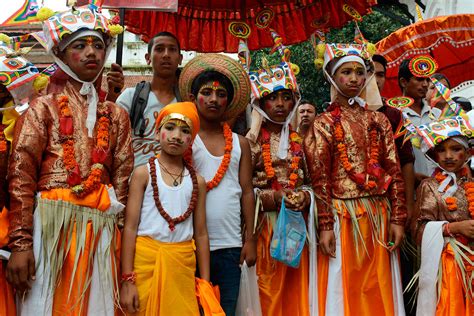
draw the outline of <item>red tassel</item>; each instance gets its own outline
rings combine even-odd
[[[73,171],[69,174],[67,178],[67,182],[70,187],[77,185],[78,185],[81,183],[82,179],[80,175],[80,173],[78,165],[76,165]]]
[[[73,133],[73,122],[72,117],[61,117],[60,120],[60,133],[63,135],[72,135]]]
[[[102,164],[104,163],[107,157],[108,153],[109,152],[101,149],[95,148],[94,148],[92,152],[92,160],[93,164],[99,163]]]

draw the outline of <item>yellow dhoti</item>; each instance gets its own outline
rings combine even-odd
[[[138,289],[140,309],[136,315],[148,315],[152,316],[163,315],[169,316],[176,315],[199,315],[198,307],[195,289],[195,278],[196,260],[192,241],[173,243],[160,242],[148,237],[139,236],[136,240],[136,244],[134,264],[134,270],[137,274],[136,284]]]
[[[388,200],[380,198],[367,198],[344,201],[340,200],[333,200],[333,206],[337,209],[340,230],[339,235],[335,232],[340,245],[340,267],[336,272],[330,272],[330,263],[329,258],[318,251],[318,279],[319,315],[330,315],[335,312],[332,308],[346,315],[394,315],[390,253],[381,243],[387,242],[389,224],[388,213]],[[331,282],[330,277],[337,281],[333,283],[338,289],[329,289]],[[335,299],[335,296],[342,296]],[[333,295],[329,295],[330,290]]]
[[[273,230],[268,218],[265,218],[262,229],[258,239],[257,248],[258,259],[257,262],[257,272],[261,306],[263,315],[280,316],[284,316],[288,315],[297,316],[309,315],[309,295],[308,291],[309,273],[309,264],[308,249],[307,245],[304,246],[302,254],[299,268],[293,268],[275,260],[270,255],[270,247]]]

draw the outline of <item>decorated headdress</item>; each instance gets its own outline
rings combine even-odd
[[[34,93],[34,89],[33,85],[34,81],[39,75],[38,69],[30,62],[24,58],[15,54],[15,52],[6,46],[1,45],[0,41],[0,81],[8,90],[11,94],[16,104],[20,104],[25,99],[26,99]]]
[[[290,62],[290,57],[291,53],[288,47],[284,46],[282,40],[281,36],[272,29],[269,29],[270,33],[273,38],[275,44],[271,52],[278,51],[281,57],[281,63],[274,65],[269,65],[266,59],[262,59],[262,68],[255,71],[250,71],[250,55],[247,45],[245,41],[246,37],[241,36],[238,55],[242,65],[248,72],[252,90],[252,105],[253,109],[251,117],[251,126],[249,131],[246,136],[254,141],[258,138],[263,119],[270,120],[269,116],[259,107],[259,100],[272,93],[281,90],[288,89],[292,91],[295,99],[295,106],[285,122],[273,122],[282,125],[282,130],[278,152],[278,156],[282,159],[287,157],[289,146],[289,126],[294,117],[300,98],[300,94],[299,87],[296,80],[296,76],[299,72],[299,66]],[[230,31],[234,34],[229,26]],[[251,33],[248,32],[247,37]]]
[[[234,91],[233,97],[229,104],[228,104],[224,114],[224,120],[228,120],[237,116],[243,111],[244,111],[250,100],[250,83],[246,72],[242,66],[236,61],[226,55],[218,54],[204,54],[196,57],[186,64],[180,75],[179,84],[180,93],[183,100],[188,100],[192,92],[192,86],[195,79],[201,74],[207,71],[215,71],[227,77],[231,83]]]
[[[446,140],[451,138],[461,144],[467,149],[468,147],[468,140],[474,136],[474,131],[472,127],[474,122],[474,115],[464,115],[460,116],[455,116],[416,127],[408,121],[407,130],[410,134],[411,141],[415,147],[420,147],[423,153],[441,169],[446,176],[446,179],[442,182],[438,188],[439,192],[444,192],[444,197],[452,196],[457,188],[456,179],[456,175],[441,168],[440,165],[435,162],[433,156],[433,149]],[[451,183],[452,181],[452,186],[448,188]]]
[[[95,79],[90,82],[81,81],[77,76],[57,55],[58,51],[63,50],[70,43],[71,39],[76,39],[85,36],[93,36],[101,38],[107,48],[105,58],[107,59],[112,47],[111,45],[112,37],[123,32],[123,28],[119,25],[110,23],[97,6],[89,5],[75,8],[73,7],[67,11],[55,14],[52,10],[44,7],[39,10],[37,14],[38,19],[43,21],[44,44],[47,51],[52,55],[54,60],[62,70],[75,80],[84,84],[79,92],[86,97],[89,105],[86,126],[88,130],[88,136],[92,137],[95,124],[98,99],[98,94],[93,84],[101,74],[100,71]]]
[[[156,125],[158,129],[160,128],[169,121],[174,119],[179,120],[184,122],[191,128],[192,132],[193,140],[199,130],[200,126],[200,122],[198,113],[195,104],[191,102],[180,102],[176,103],[173,103],[166,106],[160,111],[158,116],[156,120]]]

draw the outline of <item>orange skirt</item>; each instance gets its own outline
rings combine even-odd
[[[5,316],[15,316],[16,312],[15,301],[12,287],[6,280],[5,271],[6,261],[0,260],[0,315]],[[0,214],[0,248],[7,246],[8,242],[8,229],[9,225],[8,216],[8,212],[5,207]]]
[[[257,264],[257,270],[260,299],[262,310],[262,315],[281,316],[288,316],[286,315],[298,316],[309,315],[309,295],[308,291],[309,275],[309,263],[308,248],[306,244],[303,250],[299,268],[292,268],[271,258],[270,253],[270,247],[273,230],[268,219],[264,219],[263,227],[258,239],[257,248],[258,257]]]
[[[473,302],[474,298],[467,294],[463,284],[462,275],[457,263],[456,263],[453,250],[450,244],[447,244],[441,255],[441,270],[442,268],[441,294],[437,305],[436,312],[437,316],[474,316],[474,304]],[[472,273],[467,271],[466,271],[466,273]]]
[[[394,315],[394,308],[392,292],[392,278],[389,251],[374,239],[376,234],[372,228],[373,224],[367,213],[369,211],[376,216],[385,227],[384,231],[380,232],[379,239],[386,242],[388,235],[388,218],[387,213],[388,205],[384,200],[376,198],[366,204],[359,200],[350,200],[352,204],[357,206],[355,212],[360,232],[356,232],[351,218],[345,203],[340,200],[332,205],[337,209],[340,226],[340,233],[342,269],[342,283],[341,288],[343,293],[344,315]],[[327,301],[327,292],[329,265],[329,257],[318,251],[318,287],[319,315],[326,315],[326,304],[332,304]],[[367,210],[367,205],[373,206],[374,210]]]

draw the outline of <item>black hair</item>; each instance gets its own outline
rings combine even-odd
[[[169,32],[165,31],[161,32],[152,37],[148,43],[148,47],[147,48],[148,54],[151,54],[152,49],[156,38],[161,37],[170,37],[174,39],[175,40],[178,47],[178,51],[180,51],[180,44],[178,38],[173,34]]]
[[[431,76],[431,77],[437,79],[439,81],[444,79],[445,80],[447,84],[447,88],[450,89],[451,87],[451,86],[450,82],[446,76],[440,73],[436,73]]]
[[[407,81],[408,81],[414,76],[411,72],[409,68],[409,64],[411,60],[412,59],[406,59],[401,62],[398,73],[398,83],[401,90],[403,91],[403,87],[402,87],[400,82],[401,78],[403,78]]]
[[[470,101],[466,98],[462,97],[453,97],[452,100],[461,106],[464,111],[467,112],[472,110],[472,105]]]
[[[373,63],[374,62],[380,63],[383,66],[384,70],[385,71],[386,71],[387,65],[387,60],[381,55],[376,54],[372,56]]]
[[[299,106],[300,106],[304,104],[309,104],[315,108],[316,110],[316,105],[314,104],[308,100],[304,99],[300,100],[298,107]]]
[[[227,96],[228,104],[230,104],[233,98],[234,94],[234,90],[231,82],[226,76],[219,72],[215,71],[205,71],[197,76],[193,81],[191,87],[191,93],[196,97],[199,91],[203,85],[209,82],[214,81],[218,81],[222,85],[223,85],[227,92]]]

